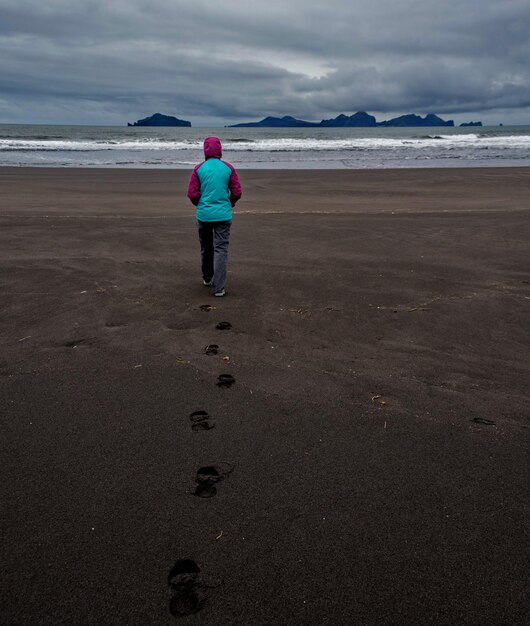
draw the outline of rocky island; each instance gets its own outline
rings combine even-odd
[[[377,123],[377,126],[386,127],[424,127],[447,126],[454,127],[454,121],[452,120],[445,121],[436,115],[431,113],[426,115],[424,118],[415,114],[410,114],[401,116],[385,121]]]
[[[365,112],[358,112],[350,116],[348,116],[341,114],[335,118],[326,120],[322,120],[318,125],[322,127],[375,127],[377,124],[375,117]]]
[[[165,115],[158,113],[152,114],[152,116],[138,120],[132,124],[128,123],[129,127],[143,126],[168,127],[191,127],[191,122],[179,119],[175,117]]]
[[[317,127],[321,124],[297,119],[291,116],[283,116],[282,118],[278,118],[269,116],[258,122],[242,123],[237,124],[227,127],[265,127],[269,128],[302,127]]]
[[[342,127],[434,127],[439,126],[454,127],[454,120],[444,120],[433,113],[427,114],[424,118],[415,114],[409,114],[401,116],[385,121],[377,122],[375,117],[363,111],[361,111],[349,116],[340,113],[336,118],[323,120],[319,122],[310,122],[298,119],[291,116],[285,116],[281,118],[273,117],[267,117],[258,122],[242,123],[229,126],[230,127]],[[472,124],[479,125],[480,121]]]

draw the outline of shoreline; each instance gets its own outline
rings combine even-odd
[[[235,216],[247,213],[302,213],[306,212],[339,213],[392,213],[526,210],[530,204],[530,167],[513,168],[466,168],[367,170],[239,170],[244,195],[234,212]],[[96,214],[145,215],[193,215],[194,211],[186,196],[189,177],[192,170],[146,169],[38,168],[2,167],[0,171],[2,190],[0,210],[5,213],[12,205],[17,211],[80,214],[90,210]]]
[[[284,164],[290,162],[278,162],[278,167],[255,167],[255,164],[248,166],[244,163],[239,163],[229,156],[225,158],[239,171],[276,172],[282,171],[295,173],[300,172],[329,172],[333,173],[346,172],[361,172],[406,171],[415,170],[420,171],[443,170],[467,170],[502,169],[521,169],[530,168],[530,163],[521,165],[515,161],[507,164],[496,164],[478,166],[474,165],[465,165],[458,163],[451,165],[439,166],[423,165],[396,167],[352,167],[348,166],[338,167],[331,166],[325,167],[290,166]],[[60,170],[73,170],[148,171],[185,171],[192,170],[195,162],[184,165],[168,165],[164,167],[157,165],[140,167],[134,166],[112,165],[102,166],[80,165],[71,166],[59,165],[55,166],[49,165],[45,166],[39,165],[0,165],[0,169],[37,169]],[[198,163],[203,156],[199,155],[197,161]]]
[[[530,169],[530,165],[498,165],[500,164],[478,166],[474,165],[467,166],[463,165],[429,166],[385,167],[372,167],[354,168],[348,167],[336,168],[332,167],[326,168],[296,167],[246,167],[241,164],[234,165],[233,160],[227,157],[226,160],[230,161],[238,171],[271,173],[278,172],[283,172],[295,174],[299,172],[324,173],[338,174],[348,172],[407,172],[411,171],[426,172],[434,171],[439,172],[457,170],[471,171],[494,170]],[[155,171],[162,172],[173,171],[177,172],[192,171],[195,163],[179,167],[172,165],[161,167],[155,165],[147,167],[123,166],[68,166],[60,165],[56,166],[30,165],[0,165],[0,170],[10,170],[83,171],[121,171],[150,172]]]
[[[416,167],[372,168],[360,168],[356,169],[350,168],[328,168],[324,169],[316,168],[301,168],[291,169],[287,168],[283,169],[273,168],[241,168],[247,171],[256,172],[275,172],[279,171],[290,172],[317,172],[321,171],[338,173],[349,172],[399,172],[412,170],[421,171],[437,171],[441,172],[456,169],[479,171],[486,169],[497,169],[502,170],[519,169],[523,170],[530,169],[530,165],[524,165],[516,166],[512,165],[506,166],[493,165],[491,166],[477,166],[463,167],[459,166],[435,167]],[[64,170],[73,171],[77,170],[120,171],[158,171],[165,172],[171,167],[118,167],[108,166],[104,167],[80,166],[53,166],[31,165],[0,165],[0,170],[47,170],[51,171],[58,170]],[[185,168],[180,168],[174,167],[173,171],[180,171]],[[190,165],[188,170],[192,171],[194,166]]]

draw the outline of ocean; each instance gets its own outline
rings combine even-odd
[[[238,168],[279,169],[347,169],[530,166],[530,126],[399,128],[295,128],[279,129],[257,128],[176,128],[87,126],[0,125],[0,166],[139,168],[175,168],[188,169],[203,159],[202,142],[206,135],[218,135],[223,142],[224,158]]]

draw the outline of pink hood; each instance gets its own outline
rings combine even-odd
[[[216,137],[212,136],[208,137],[204,140],[204,149],[205,159],[214,158],[222,158],[222,147],[220,139]]]

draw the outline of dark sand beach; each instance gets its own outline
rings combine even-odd
[[[202,284],[193,208],[185,197],[189,171],[4,168],[0,170],[0,285],[1,529],[3,547],[0,619],[1,624],[132,624],[277,625],[281,624],[378,625],[409,624],[521,625],[526,623],[527,556],[528,418],[530,414],[530,168],[356,171],[240,171],[244,195],[234,214],[226,298],[214,298]],[[234,376],[235,385],[217,386],[221,374]],[[218,354],[205,354],[208,344],[218,344]],[[215,328],[222,321],[231,322],[228,331]]]

